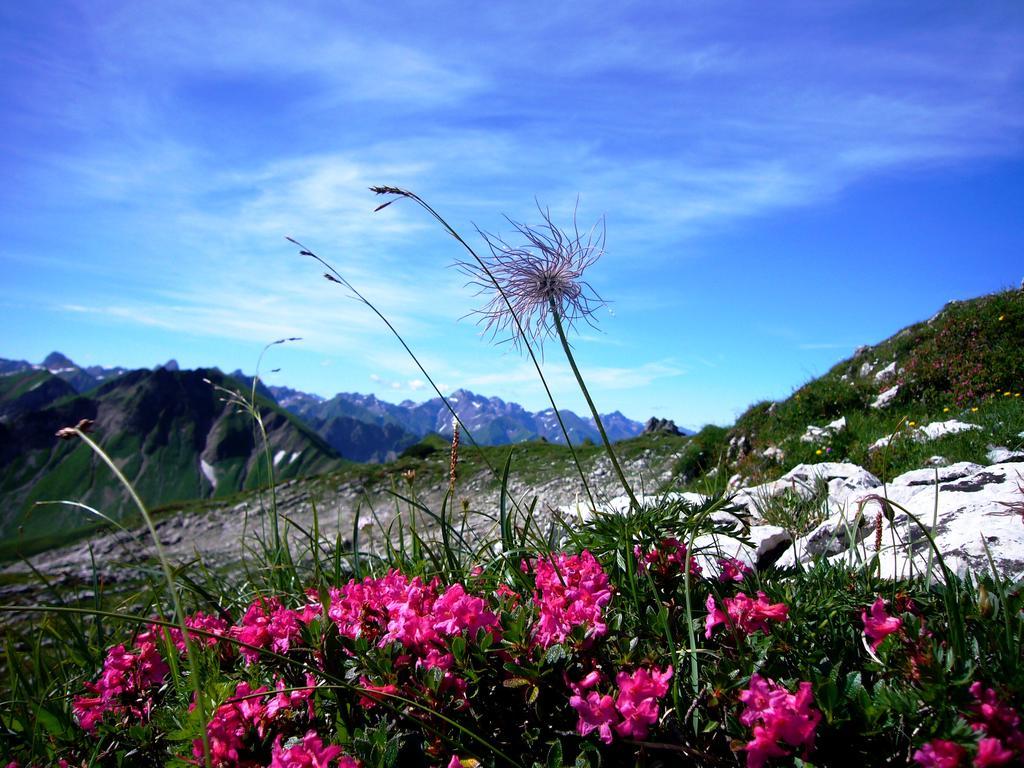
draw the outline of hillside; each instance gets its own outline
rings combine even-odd
[[[62,442],[53,437],[58,429],[88,418],[95,420],[94,435],[149,505],[228,495],[266,482],[261,442],[255,437],[252,419],[222,397],[213,385],[237,389],[237,384],[216,371],[172,371],[161,369],[131,371],[82,395],[65,392],[44,406],[28,410],[11,408],[27,396],[18,392],[30,383],[13,377],[37,376],[45,380],[28,392],[34,392],[51,381],[47,372],[27,372],[0,379],[7,387],[2,403],[12,412],[0,424],[0,534],[7,538],[18,532],[26,538],[47,535],[59,529],[83,524],[82,511],[50,505],[32,510],[35,502],[68,499],[91,505],[118,519],[131,512],[124,492],[87,446],[78,441]],[[317,473],[340,465],[340,458],[323,440],[274,403],[260,400],[259,408],[266,427],[275,474],[279,480]]]
[[[1024,441],[1024,291],[1014,290],[948,304],[932,318],[908,327],[876,345],[862,347],[822,376],[805,383],[783,401],[763,401],[748,408],[731,428],[707,426],[695,436],[675,468],[680,484],[697,488],[736,475],[735,482],[773,480],[799,464],[845,460],[862,466],[884,480],[911,469],[957,461],[991,463],[994,449],[1020,450]]]

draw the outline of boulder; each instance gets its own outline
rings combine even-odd
[[[880,393],[875,400],[871,403],[870,407],[878,409],[887,407],[891,403],[898,393],[899,388],[898,384]]]
[[[676,436],[680,436],[683,434],[678,428],[673,420],[651,417],[645,424],[641,434],[652,434],[656,433],[663,434],[668,434]]]
[[[895,378],[896,376],[896,362],[894,361],[876,373],[874,377],[875,381],[879,383],[883,383]]]
[[[1007,463],[1024,462],[1024,450],[1013,450],[1000,446],[993,446],[988,446],[987,457],[988,461],[992,463]]]
[[[814,425],[808,425],[804,434],[800,439],[803,442],[816,443],[826,441],[838,432],[846,428],[846,418],[842,417],[834,421],[823,427],[819,427]]]

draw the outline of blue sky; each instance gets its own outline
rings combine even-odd
[[[370,184],[398,185],[419,192],[475,243],[474,227],[507,235],[505,216],[537,224],[536,199],[567,225],[578,197],[580,223],[607,220],[606,253],[587,276],[609,305],[574,344],[599,406],[641,420],[656,414],[688,426],[729,422],[752,401],[781,397],[852,352],[934,312],[946,302],[1020,284],[1024,266],[1024,6],[1019,3],[313,3],[89,3],[0,4],[0,240],[2,357],[38,360],[56,348],[83,364],[150,366],[174,356],[182,365],[253,369],[263,344],[287,335],[304,339],[269,352],[266,380],[324,394],[369,390],[388,400],[428,398],[422,377],[381,324],[283,239],[296,236],[326,258],[390,317],[444,388],[464,387],[540,409],[548,406],[530,365],[510,347],[491,345],[467,315],[477,301],[451,263],[462,254],[415,206],[399,204],[375,214]],[[548,346],[544,361],[560,406],[584,410],[557,348]]]

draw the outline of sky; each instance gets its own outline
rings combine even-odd
[[[0,3],[0,357],[38,361],[56,349],[83,365],[149,367],[174,357],[182,366],[254,371],[265,344],[286,336],[302,339],[269,349],[259,367],[265,381],[321,394],[368,391],[393,402],[434,396],[425,378],[382,322],[285,239],[293,236],[328,261],[390,320],[443,391],[465,388],[539,410],[550,406],[528,357],[484,334],[472,314],[482,303],[453,264],[466,255],[457,242],[407,199],[376,212],[372,184],[408,188],[429,201],[473,247],[484,248],[479,231],[512,237],[510,220],[536,226],[542,206],[560,226],[604,224],[606,250],[585,277],[607,304],[571,336],[575,355],[600,411],[674,419],[679,425],[728,424],[752,402],[780,398],[854,352],[938,311],[946,302],[1019,286],[1024,275],[1024,3],[778,2],[598,3],[113,2]],[[547,342],[542,364],[559,407],[586,410],[559,345]]]

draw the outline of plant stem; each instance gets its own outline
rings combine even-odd
[[[565,334],[559,311],[554,299],[549,299],[549,303],[558,336],[567,359],[589,407],[607,453],[618,477],[630,500],[632,509],[639,509],[640,506],[622,470],[606,432],[599,414],[575,360]]]
[[[192,644],[189,628],[185,622],[185,618],[176,583],[152,519],[148,511],[132,485],[104,450],[81,430],[74,427],[74,431],[111,470],[128,492],[146,524],[154,543],[155,552],[163,570],[177,620],[177,627],[181,630],[191,673],[191,681],[200,720],[204,723],[201,735],[204,755],[204,761],[207,768],[212,765],[210,747],[206,727],[206,717],[196,651]]]
[[[429,213],[473,258],[487,276],[503,300],[516,326],[519,336],[533,363],[552,408],[579,474],[592,509],[596,509],[596,504],[585,475],[561,415],[527,334],[510,302],[504,289],[487,265],[473,249],[443,217],[419,196],[411,192],[397,188],[370,188],[379,194],[388,193],[411,199]]]

